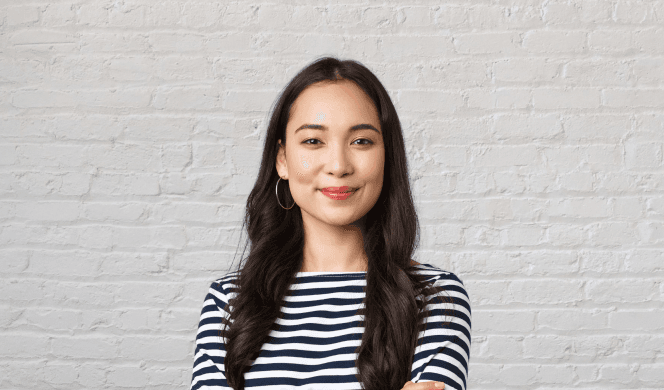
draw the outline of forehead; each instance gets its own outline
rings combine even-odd
[[[293,104],[290,112],[291,118],[316,114],[321,111],[326,111],[338,109],[343,110],[348,113],[348,107],[354,108],[352,114],[363,114],[373,116],[377,119],[377,112],[374,103],[364,91],[352,81],[344,80],[339,81],[331,82],[326,81],[313,84],[304,89],[296,99]]]

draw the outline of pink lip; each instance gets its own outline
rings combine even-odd
[[[323,192],[336,193],[342,193],[349,192],[350,188],[351,187],[345,186],[341,186],[343,187],[331,187],[323,188],[322,190]]]
[[[355,190],[351,190],[347,185],[342,187],[329,187],[321,189],[321,192],[326,196],[334,200],[345,200],[355,192]]]

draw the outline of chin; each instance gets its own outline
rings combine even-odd
[[[354,215],[326,215],[323,221],[331,225],[340,226],[346,226],[352,224],[359,219]]]
[[[365,210],[356,209],[354,210],[348,210],[345,212],[340,212],[340,210],[327,210],[317,213],[320,217],[319,219],[331,225],[340,226],[357,225],[358,221],[362,220],[370,210],[369,209]],[[316,214],[312,216],[317,217]]]

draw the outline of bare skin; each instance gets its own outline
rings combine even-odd
[[[401,390],[420,390],[439,389],[443,389],[445,388],[445,384],[441,382],[428,382],[414,383],[410,381],[408,381]]]
[[[362,218],[375,204],[382,190],[384,169],[385,153],[379,118],[372,100],[355,84],[346,80],[335,82],[323,82],[314,84],[305,89],[294,102],[286,130],[286,142],[279,140],[279,151],[277,157],[277,170],[281,178],[287,181],[293,198],[300,208],[304,227],[304,243],[302,272],[347,272],[368,271],[368,258],[364,252],[362,235],[363,225]],[[347,187],[351,194],[347,199],[333,199],[324,190],[332,187]]]
[[[277,171],[282,179],[287,180],[292,195],[301,210],[305,233],[302,272],[350,272],[367,271],[368,259],[363,247],[363,217],[375,204],[382,189],[384,170],[384,148],[379,117],[372,100],[354,83],[345,80],[334,83],[317,83],[304,90],[294,103],[286,130],[286,144],[279,140],[280,149],[277,158]],[[354,189],[352,196],[344,200],[336,200],[325,197],[322,188],[346,186]]]

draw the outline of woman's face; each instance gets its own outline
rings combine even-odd
[[[314,220],[330,225],[348,225],[360,219],[374,206],[382,190],[384,169],[385,153],[383,138],[377,111],[371,99],[354,83],[346,80],[334,82],[322,82],[310,85],[297,98],[292,107],[286,130],[286,143],[279,139],[280,148],[277,157],[277,169],[281,178],[287,180],[294,200],[301,209],[304,223]]]

